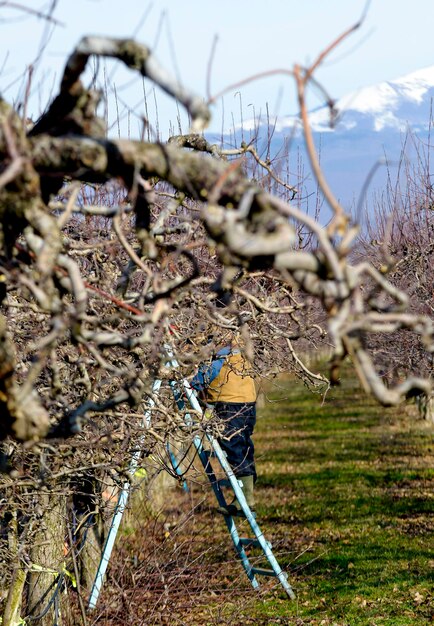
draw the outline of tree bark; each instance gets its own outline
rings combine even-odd
[[[20,565],[19,561],[18,540],[17,519],[16,512],[14,512],[10,521],[8,530],[9,540],[9,546],[11,551],[14,555],[15,560],[12,578],[7,595],[5,609],[2,622],[3,626],[14,626],[19,622],[22,603],[23,592],[26,579],[26,572]]]
[[[40,494],[39,504],[43,512],[39,530],[35,537],[31,554],[32,562],[32,567],[29,579],[27,602],[28,612],[33,619],[39,615],[38,626],[53,626],[53,622],[60,625],[60,621],[55,622],[56,612],[60,612],[60,603],[63,584],[59,577],[63,578],[65,535],[66,501],[64,496],[57,494],[46,494]]]

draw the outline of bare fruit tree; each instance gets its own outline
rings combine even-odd
[[[401,165],[404,171],[405,187],[400,180],[395,184],[389,183],[387,193],[388,203],[383,196],[377,199],[372,219],[368,225],[366,237],[360,239],[360,249],[354,252],[359,252],[381,271],[387,274],[390,281],[406,293],[409,299],[409,309],[412,313],[432,317],[434,309],[433,276],[432,262],[434,221],[433,202],[428,161],[421,150],[415,166],[405,162],[403,157]],[[382,373],[387,385],[393,385],[415,371],[428,380],[433,378],[433,353],[425,350],[417,335],[400,331],[388,336],[373,336],[369,338],[370,349],[377,367]],[[415,397],[421,416],[433,420],[432,404],[433,400],[432,394],[422,394]],[[418,149],[417,139],[409,133],[404,144],[413,141]]]
[[[40,119],[29,129],[11,105],[0,99],[0,393],[3,452],[2,514],[8,549],[0,555],[11,568],[3,579],[5,614],[47,615],[56,610],[56,592],[75,563],[59,566],[74,540],[68,520],[71,497],[79,500],[85,520],[95,508],[95,480],[104,486],[124,480],[129,452],[139,441],[147,454],[173,436],[187,439],[202,428],[200,422],[188,426],[167,397],[153,395],[152,381],[191,374],[199,360],[206,359],[229,332],[238,332],[259,376],[291,369],[314,389],[326,389],[330,381],[306,367],[302,353],[326,344],[332,348],[330,380],[337,383],[341,364],[348,356],[366,390],[384,405],[396,404],[410,394],[431,393],[431,380],[411,375],[394,386],[385,386],[369,352],[369,334],[385,336],[404,327],[429,352],[433,347],[433,322],[428,316],[407,311],[407,295],[369,262],[351,264],[350,256],[358,230],[329,190],[318,165],[309,126],[304,93],[325,53],[309,68],[295,67],[293,71],[309,154],[321,188],[335,215],[326,228],[288,201],[266,191],[247,176],[244,159],[248,154],[280,184],[278,176],[246,145],[238,156],[209,145],[202,134],[211,118],[208,103],[173,79],[145,46],[134,41],[85,36],[68,59],[58,93]],[[113,57],[153,81],[186,108],[191,118],[191,134],[165,143],[108,138],[103,122],[96,114],[100,94],[83,86],[82,75],[91,57]],[[143,428],[143,415],[150,397],[155,401],[152,422]],[[167,366],[170,354],[180,363],[176,373]],[[301,233],[309,235],[309,246],[299,247]],[[59,535],[68,538],[63,547],[53,540]],[[43,535],[53,538],[47,549]],[[286,198],[295,192],[286,187]],[[27,596],[23,601],[27,574]]]

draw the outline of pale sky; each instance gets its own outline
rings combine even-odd
[[[43,41],[46,45],[34,76],[28,114],[37,118],[51,94],[55,93],[67,57],[83,34],[97,34],[121,37],[132,36],[151,47],[161,62],[187,86],[206,99],[208,68],[214,40],[218,36],[210,76],[210,92],[214,94],[234,83],[259,72],[276,69],[292,70],[294,63],[308,64],[341,33],[359,20],[367,4],[365,0],[161,0],[57,0],[54,16],[61,24],[52,29],[45,21],[2,4],[0,11],[0,93],[10,102],[20,100],[24,92],[22,76],[28,64],[34,62]],[[392,80],[411,72],[434,64],[434,46],[432,33],[434,21],[434,0],[371,0],[363,26],[333,53],[315,76],[333,97],[338,98],[360,88],[386,80]],[[227,128],[232,124],[266,111],[267,105],[270,115],[297,113],[294,84],[290,77],[281,75],[259,80],[229,92],[213,108],[212,130]],[[100,65],[99,83],[110,82],[112,94],[115,85],[118,98],[117,106],[122,119],[121,133],[137,134],[144,108],[143,87],[131,71],[125,72],[110,63]],[[154,94],[148,82],[146,89],[150,122],[155,125],[155,97],[157,103],[159,128],[164,136],[171,124],[176,127],[177,107],[157,90]],[[54,0],[21,0],[20,5],[46,11]],[[308,102],[312,108],[323,103],[315,96]],[[126,117],[124,102],[134,109],[134,113]],[[111,100],[110,119],[115,117],[115,105]],[[114,124],[112,134],[119,132]]]

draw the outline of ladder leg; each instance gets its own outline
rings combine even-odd
[[[128,500],[131,485],[130,480],[124,482],[123,487],[119,494],[118,499],[111,522],[110,527],[97,571],[92,587],[88,604],[88,610],[95,609],[100,593],[106,571],[118,532]],[[132,454],[128,470],[129,477],[132,479],[137,469],[140,460],[141,452],[140,448],[145,436],[139,438],[137,449]],[[149,428],[151,416],[151,411],[155,403],[151,398],[148,403],[148,408],[144,415],[144,425]],[[152,391],[157,394],[161,385],[161,380],[158,379],[154,381]]]
[[[275,575],[279,580],[286,593],[291,599],[295,599],[295,594],[291,586],[288,582],[287,575],[283,572],[268,543],[253,516],[248,520],[252,530],[258,541],[266,558],[268,561]]]
[[[286,575],[282,570],[262,532],[246,500],[242,489],[239,484],[238,480],[228,462],[225,455],[218,442],[212,435],[207,434],[207,438],[221,466],[228,477],[234,493],[253,532],[263,552],[271,567],[274,574],[278,579],[287,594],[292,599],[296,598],[294,592],[288,581]],[[231,522],[235,527],[232,517],[225,515],[225,520],[231,534]],[[238,552],[238,545],[230,534],[237,550]],[[251,578],[251,573],[247,571],[246,567],[243,563],[250,580]],[[194,402],[193,398],[189,397],[190,403]],[[263,573],[259,569],[257,573]],[[253,575],[255,572],[255,568],[253,568]],[[193,408],[197,407],[192,404]]]
[[[227,461],[222,449],[216,439],[210,435],[207,436],[223,469],[228,476],[234,493],[253,532],[259,544],[275,575],[278,579],[287,594],[292,600],[296,597],[287,579],[286,575],[282,570],[259,526],[245,498],[244,494],[232,469]]]
[[[254,573],[254,569],[251,565],[241,540],[233,518],[229,516],[224,516],[225,521],[230,535],[243,567],[253,587],[257,589],[259,584]],[[220,506],[225,506],[226,502],[218,480],[210,464],[209,458],[204,449],[202,442],[197,435],[194,439],[194,444],[217,500]]]

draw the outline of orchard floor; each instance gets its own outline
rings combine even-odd
[[[214,511],[215,503],[201,473],[193,468],[188,475],[189,492],[184,492],[181,485],[169,493],[157,515],[136,505],[123,528],[100,604],[89,624],[119,625],[245,625],[408,626],[434,624],[434,426],[417,419],[415,413],[403,408],[381,408],[363,394],[355,381],[348,380],[328,393],[324,402],[289,377],[270,386],[265,406],[260,409],[255,437],[258,472],[257,493],[257,519],[297,595],[295,601],[289,601],[274,578],[261,578],[261,591],[253,591],[235,555],[222,517]],[[240,523],[247,534],[247,522]]]

